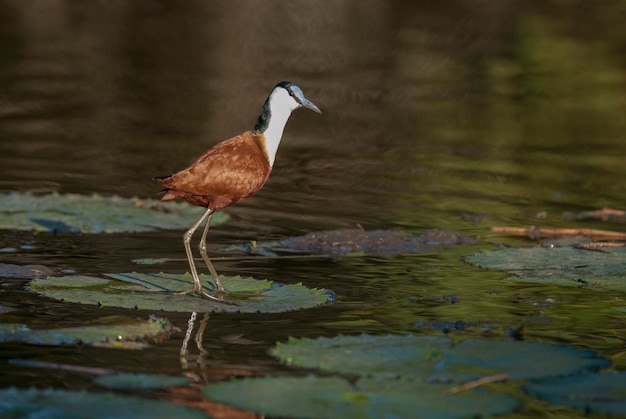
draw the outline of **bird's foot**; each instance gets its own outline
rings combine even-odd
[[[223,288],[218,288],[216,289],[215,289],[214,293],[220,295],[227,295],[231,293],[227,290]]]
[[[179,295],[186,295],[192,293],[197,294],[202,297],[219,302],[219,303],[233,305],[237,305],[235,302],[222,300],[224,298],[214,296],[201,289],[198,289],[194,288],[179,293]],[[222,294],[223,293],[229,293],[224,290],[216,290],[216,293]]]

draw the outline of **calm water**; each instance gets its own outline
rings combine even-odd
[[[294,259],[235,260],[216,263],[221,274],[245,275],[335,289],[339,301],[333,306],[287,314],[212,316],[203,340],[210,353],[202,361],[212,367],[270,372],[284,369],[265,352],[277,341],[296,336],[397,332],[437,333],[430,329],[414,329],[416,321],[494,321],[496,325],[487,335],[500,336],[523,323],[525,339],[568,343],[615,356],[625,351],[626,319],[613,308],[623,300],[623,294],[501,281],[505,274],[481,271],[461,262],[462,257],[498,243],[532,245],[529,240],[504,238],[488,232],[493,225],[606,228],[621,231],[624,225],[564,220],[562,212],[626,206],[626,113],[625,8],[602,2],[579,2],[567,8],[559,2],[441,2],[311,1],[217,2],[201,0],[175,3],[144,1],[83,2],[38,0],[26,2],[0,0],[0,191],[69,192],[155,197],[159,189],[149,178],[181,169],[214,143],[251,128],[271,87],[280,80],[294,80],[325,114],[300,111],[291,116],[269,184],[253,199],[227,210],[232,221],[210,232],[211,253],[229,244],[291,236],[317,230],[352,227],[400,229],[417,234],[431,228],[453,229],[482,239],[482,243],[426,255],[338,260]],[[0,231],[0,248],[32,244],[35,249],[2,255],[3,263],[33,263],[90,274],[146,269],[130,261],[147,257],[183,257],[182,232],[100,236],[48,235]],[[145,372],[180,372],[179,336],[143,352],[2,345],[3,356]],[[0,294],[3,303],[19,308],[2,319],[36,326],[73,325],[110,314],[136,315],[127,311],[76,306],[41,299],[22,290],[23,281],[9,281]],[[3,366],[0,383],[89,389],[92,379],[78,374]],[[177,274],[187,271],[183,260],[158,267]],[[178,326],[185,329],[188,314],[166,314]],[[462,337],[482,334],[476,328],[456,335]],[[534,219],[539,211],[547,211],[548,220]],[[616,367],[625,368],[624,358],[616,357]]]

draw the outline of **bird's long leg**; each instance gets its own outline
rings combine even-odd
[[[214,300],[221,301],[221,300],[203,291],[193,259],[193,254],[191,250],[190,243],[192,236],[199,226],[203,223],[206,218],[211,216],[213,211],[209,208],[200,218],[183,236],[184,245],[194,283],[192,289],[181,293],[184,294],[193,292]]]
[[[213,278],[217,288],[218,292],[226,292],[225,288],[220,280],[218,275],[207,253],[206,238],[210,225],[213,214],[213,212],[207,217],[206,225],[204,230],[200,241],[199,246],[200,253],[210,272]]]

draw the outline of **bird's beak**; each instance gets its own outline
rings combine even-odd
[[[321,110],[314,104],[310,101],[307,99],[302,98],[301,105],[318,113],[322,114]]]

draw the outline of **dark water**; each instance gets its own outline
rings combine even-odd
[[[208,366],[270,372],[283,368],[265,352],[276,342],[294,336],[397,332],[437,333],[430,329],[414,329],[415,322],[444,321],[495,322],[491,331],[468,330],[456,336],[501,335],[524,323],[524,338],[597,349],[624,369],[626,319],[616,309],[624,294],[502,281],[504,274],[482,271],[462,263],[460,259],[495,242],[530,246],[529,240],[505,238],[488,232],[495,225],[605,228],[622,231],[624,225],[564,220],[562,212],[626,206],[626,111],[625,8],[613,2],[449,2],[305,1],[187,2],[117,1],[0,1],[0,191],[69,192],[155,197],[159,188],[149,178],[181,169],[214,143],[251,128],[271,87],[280,80],[294,80],[325,114],[299,111],[289,121],[270,181],[256,197],[228,210],[232,221],[210,232],[210,251],[239,242],[282,238],[317,230],[353,227],[399,229],[418,234],[430,228],[452,229],[483,239],[483,243],[425,255],[327,260],[241,260],[217,262],[218,271],[230,275],[248,275],[336,290],[339,302],[332,306],[288,314],[212,316],[203,340],[210,353],[200,360]],[[144,269],[130,261],[147,257],[183,257],[182,232],[137,235],[59,236],[1,231],[0,248],[33,244],[35,249],[2,255],[4,263],[33,263],[90,274]],[[144,372],[180,372],[180,334],[169,341],[142,352],[2,345],[6,356]],[[134,315],[124,310],[100,310],[48,301],[21,291],[23,282],[17,280],[1,290],[2,303],[19,308],[2,320],[35,326],[72,325],[110,314]],[[90,388],[90,377],[65,372],[27,369],[4,365],[0,384]],[[182,260],[159,268],[180,274],[188,268]],[[186,328],[187,314],[167,315],[179,327]],[[547,221],[534,218],[541,211],[548,212]]]

